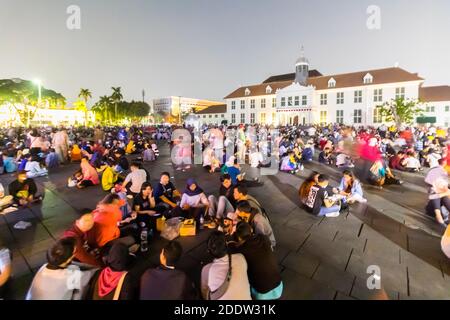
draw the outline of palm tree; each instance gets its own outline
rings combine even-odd
[[[85,89],[81,88],[78,97],[82,99],[85,103],[85,126],[87,126],[88,120],[88,108],[87,103],[88,99],[92,98],[92,94],[89,89]]]
[[[98,103],[101,109],[104,113],[104,118],[106,121],[107,117],[109,108],[111,106],[112,102],[110,97],[108,96],[101,96]]]
[[[112,87],[113,92],[111,96],[112,101],[115,105],[115,119],[117,122],[117,106],[119,102],[123,99],[123,96],[121,92],[121,87]]]

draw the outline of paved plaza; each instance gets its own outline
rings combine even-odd
[[[366,284],[368,278],[367,267],[373,265],[381,267],[381,284],[390,299],[450,299],[450,263],[440,249],[440,236],[445,231],[422,213],[427,197],[423,178],[420,174],[398,173],[405,182],[403,186],[388,186],[383,191],[364,185],[368,205],[357,204],[351,207],[350,212],[335,218],[320,218],[310,215],[301,207],[297,188],[314,169],[332,176],[332,184],[337,185],[340,174],[336,168],[313,163],[306,166],[305,170],[295,175],[283,173],[262,178],[263,186],[249,189],[251,194],[257,198],[268,212],[277,240],[276,252],[280,266],[285,289],[282,299],[374,299],[380,296],[379,290],[369,290]],[[34,273],[46,260],[46,250],[79,215],[81,210],[87,208],[94,209],[97,202],[106,195],[99,186],[80,190],[71,189],[66,186],[67,178],[78,168],[79,164],[71,164],[50,172],[49,177],[36,179],[39,190],[46,195],[42,204],[26,209],[0,216],[0,241],[13,251],[12,299],[24,299]],[[145,165],[155,184],[161,171],[169,171],[177,188],[183,190],[187,179],[194,176],[207,194],[218,194],[220,173],[210,174],[199,165],[186,172],[175,171],[170,161],[168,145],[160,145],[161,155],[156,162]],[[185,252],[178,268],[185,270],[194,282],[198,283],[202,265],[211,261],[205,246],[210,230],[202,230],[197,236],[178,238]],[[137,275],[157,264],[160,249],[166,240],[158,239],[151,244],[149,256],[132,271]],[[30,221],[33,227],[25,230],[17,230],[12,227],[19,221]],[[2,175],[0,181],[6,187],[14,177],[10,175]]]

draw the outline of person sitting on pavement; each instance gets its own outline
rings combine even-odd
[[[156,208],[156,202],[155,198],[153,194],[153,188],[149,182],[143,182],[140,193],[134,198],[133,203],[132,209],[137,215],[136,221],[139,225],[141,222],[151,229],[156,230],[156,220],[161,213],[161,208]],[[160,212],[156,211],[159,210]]]
[[[95,168],[91,166],[89,162],[87,157],[83,157],[80,166],[82,175],[82,179],[81,181],[77,183],[77,188],[82,189],[83,189],[90,186],[94,186],[99,184],[99,177],[97,172]]]
[[[374,162],[370,168],[368,181],[373,185],[377,186],[381,188],[385,185],[400,185],[404,182],[396,178],[392,172],[389,167],[385,166],[381,160],[379,160]]]
[[[450,208],[450,192],[448,182],[448,178],[443,178],[441,177],[434,180],[429,197],[429,201],[426,207],[426,212],[428,216],[434,217],[439,224],[446,227],[448,223]]]
[[[48,175],[48,171],[46,167],[41,163],[37,157],[38,156],[33,156],[30,154],[27,162],[25,168],[26,173],[27,171],[27,177],[30,178],[34,178],[38,177],[47,176]]]
[[[209,206],[209,202],[202,188],[198,186],[197,182],[193,178],[189,178],[187,181],[186,188],[183,193],[180,204],[175,210],[174,215],[197,220],[197,227],[201,227],[199,226],[201,216],[204,216]]]
[[[163,172],[160,177],[160,181],[157,185],[154,190],[154,196],[158,207],[163,207],[167,210],[172,210],[177,207],[177,202],[181,201],[181,194],[176,188],[170,180],[170,174],[167,172]]]
[[[113,159],[108,159],[106,163],[103,167],[102,175],[101,179],[102,189],[107,192],[111,191],[118,179],[118,172],[115,171],[115,163]]]
[[[31,204],[42,200],[43,197],[37,196],[37,188],[36,184],[32,178],[27,178],[26,171],[22,171],[17,173],[17,179],[11,182],[8,187],[9,193],[13,198],[15,203],[21,206],[26,206]]]
[[[444,253],[447,258],[450,258],[450,228],[448,225],[441,239],[441,248],[443,253]]]
[[[14,153],[11,151],[7,151],[3,152],[3,160],[4,172],[7,173],[12,173],[16,172],[17,168],[17,165],[14,159]]]
[[[339,186],[336,191],[341,195],[345,197],[344,199],[346,203],[351,204],[357,202],[362,203],[366,203],[368,200],[363,197],[363,192],[362,187],[360,182],[351,171],[345,170]]]
[[[13,203],[14,199],[13,196],[9,195],[5,195],[5,191],[3,186],[0,182],[0,214],[5,213],[7,213],[8,210],[5,211],[5,209],[10,208],[10,207]]]
[[[151,147],[151,145],[147,144],[145,145],[145,149],[143,153],[143,161],[146,162],[156,161],[156,157],[155,153]]]
[[[328,176],[321,174],[317,179],[317,184],[311,187],[306,204],[307,209],[314,215],[319,217],[324,216],[331,217],[335,217],[339,216],[341,208],[340,204],[334,199],[330,198],[328,193],[327,188],[329,184],[329,180]]]
[[[120,173],[124,172],[129,170],[129,162],[125,155],[125,151],[123,149],[119,148],[119,149],[114,150],[114,154],[115,160],[117,164],[116,171]]]
[[[333,158],[332,149],[327,147],[320,152],[318,160],[319,163],[327,165],[332,165],[334,162]]]
[[[241,253],[229,254],[226,241],[223,233],[216,231],[210,235],[207,244],[209,254],[214,258],[213,262],[206,265],[202,268],[201,275],[201,291],[203,299],[208,300],[251,300],[250,287],[247,270],[247,263],[245,258]]]
[[[135,240],[131,235],[123,234],[119,228],[119,224],[122,220],[122,215],[121,208],[124,204],[125,201],[120,199],[120,197],[116,194],[108,194],[97,206],[97,208],[93,211],[94,219],[94,227],[89,232],[89,244],[91,247],[105,250],[109,249],[114,242],[120,242],[125,244],[130,247],[135,244]]]
[[[75,245],[76,249],[74,255],[74,259],[84,264],[100,267],[103,265],[101,258],[97,255],[88,249],[88,232],[93,228],[94,224],[94,217],[92,213],[85,213],[78,219],[75,222],[71,227],[64,232],[62,238],[72,238],[76,241]]]
[[[142,276],[140,282],[140,300],[193,300],[197,298],[193,285],[187,275],[182,271],[177,269],[176,266],[182,255],[182,246],[176,241],[169,241],[161,251],[159,258],[160,266],[156,268],[147,270]]]
[[[76,240],[73,238],[64,238],[57,241],[49,250],[47,254],[47,263],[42,266],[36,273],[26,296],[26,300],[81,300],[84,296],[91,278],[96,269],[90,269],[82,271],[79,266],[72,264],[76,248]]]
[[[405,157],[405,152],[401,151],[399,151],[396,155],[392,156],[389,161],[389,166],[392,170],[393,169],[401,171],[405,171],[406,160]]]
[[[232,184],[231,176],[229,174],[225,174],[220,177],[221,185],[219,191],[219,195],[218,199],[213,195],[208,196],[209,205],[210,203],[208,214],[210,218],[217,219],[222,219],[227,216],[227,214],[235,211],[236,202],[234,198],[234,187]]]
[[[70,153],[71,162],[77,162],[81,161],[82,153],[81,155],[81,150],[77,144],[74,144]]]
[[[248,268],[248,277],[251,288],[251,292],[254,299],[259,300],[275,300],[281,298],[283,290],[283,284],[276,256],[272,249],[270,240],[267,236],[260,234],[254,234],[250,225],[245,222],[239,222],[236,228],[235,237],[238,243],[230,249],[232,253],[239,253],[243,254],[247,262]]]
[[[124,185],[127,189],[128,193],[131,197],[134,197],[141,191],[141,187],[143,183],[147,181],[147,172],[143,169],[140,168],[140,164],[137,162],[133,162],[130,167],[131,172],[127,175],[123,183],[123,187]]]
[[[311,187],[317,184],[318,183],[317,179],[320,174],[319,172],[313,171],[311,175],[302,183],[299,189],[299,195],[301,203],[305,205],[308,198]]]
[[[108,253],[104,258],[104,260],[106,267],[96,272],[90,282],[88,291],[86,295],[87,300],[132,300],[137,297],[138,289],[138,282],[132,274],[128,272],[133,264],[133,258],[130,254],[127,246],[121,243],[114,243]]]
[[[237,203],[236,213],[240,221],[244,221],[250,224],[255,234],[261,234],[266,236],[270,239],[271,245],[273,248],[276,246],[276,242],[273,230],[268,219],[260,212],[256,209],[251,206],[249,201],[244,200]]]
[[[302,152],[302,161],[305,163],[312,162],[313,160],[314,152],[311,141],[308,141],[304,148]]]

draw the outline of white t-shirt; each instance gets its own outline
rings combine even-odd
[[[70,265],[64,269],[57,269],[55,270],[47,268],[47,264],[44,264],[36,274],[26,297],[26,300],[81,300],[88,285],[90,279],[96,270],[81,271],[79,267],[75,265]]]
[[[421,167],[420,162],[417,158],[413,157],[408,157],[406,160],[406,168],[415,168],[419,169]]]
[[[139,193],[141,190],[142,185],[147,179],[147,174],[144,169],[139,169],[135,171],[128,174],[123,184],[125,186],[130,182],[132,183],[130,189],[133,193]]]
[[[438,166],[439,166],[439,164],[438,160],[442,158],[441,157],[439,154],[433,153],[428,156],[428,160],[430,168],[432,168]]]

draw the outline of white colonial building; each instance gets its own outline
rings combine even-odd
[[[436,120],[435,124],[438,126],[449,127],[450,125],[450,86],[436,86],[432,87],[421,87],[419,93],[420,100],[424,102],[424,116],[426,117],[435,118]]]
[[[215,125],[228,124],[229,122],[228,118],[227,117],[227,106],[226,104],[222,104],[220,105],[216,105],[207,107],[207,108],[202,110],[195,113],[199,118],[201,124],[210,124]]]
[[[156,113],[160,112],[169,113],[173,115],[178,115],[180,107],[182,113],[202,110],[210,106],[223,104],[223,102],[212,101],[201,99],[173,96],[168,97],[160,98],[153,100],[153,112]]]
[[[308,61],[302,52],[301,58],[297,59],[295,73],[273,76],[269,78],[260,84],[240,87],[225,97],[228,117],[231,124],[250,123],[258,123],[280,125],[305,125],[321,123],[338,123],[360,125],[379,125],[382,121],[378,106],[397,98],[420,100],[424,102],[424,108],[431,103],[435,110],[428,113],[437,115],[436,124],[443,125],[450,122],[450,113],[447,113],[449,118],[444,118],[438,109],[447,110],[450,103],[449,87],[422,87],[425,80],[416,73],[411,73],[398,67],[362,71],[350,73],[329,75],[325,76],[316,70],[310,70]]]

